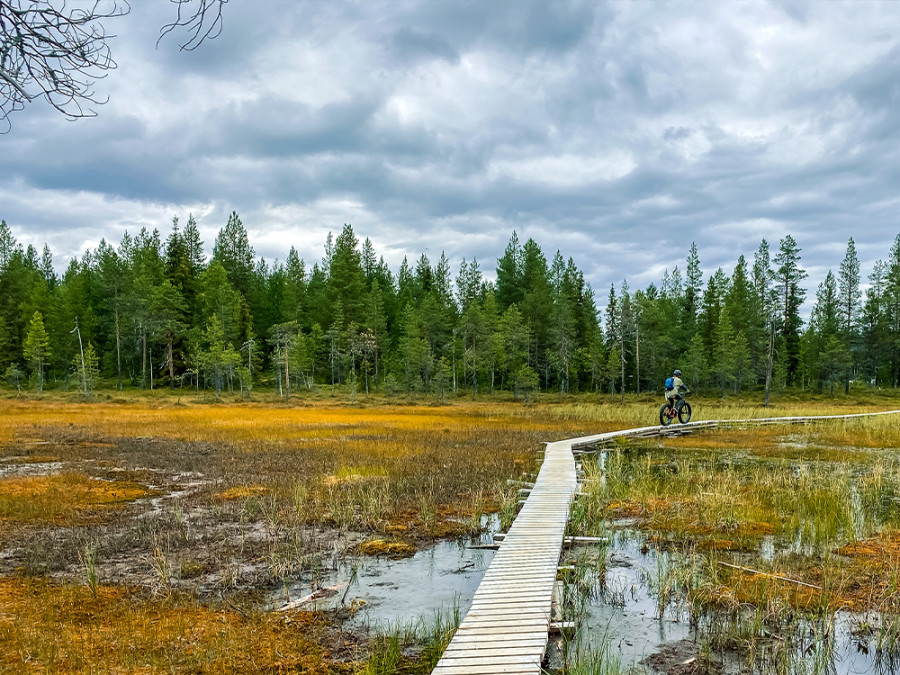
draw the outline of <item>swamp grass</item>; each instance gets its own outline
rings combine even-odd
[[[623,405],[594,397],[566,400],[552,397],[527,406],[512,402],[455,400],[448,405],[411,405],[375,398],[350,404],[330,399],[294,401],[208,401],[183,397],[114,394],[91,402],[72,401],[63,396],[0,400],[0,543],[11,555],[2,561],[4,592],[0,592],[0,650],[10,673],[27,663],[44,672],[145,672],[140,663],[169,672],[425,672],[452,631],[444,620],[434,622],[440,638],[403,638],[397,664],[378,666],[393,659],[391,639],[358,640],[322,618],[284,619],[260,610],[260,596],[323,568],[331,557],[364,550],[381,555],[402,555],[438,539],[480,530],[485,512],[499,511],[507,522],[513,516],[518,494],[508,483],[536,471],[544,442],[654,423],[659,398],[646,396]],[[841,413],[896,407],[881,399],[865,403],[854,401],[783,402],[755,416]],[[697,400],[698,418],[746,416],[757,404]],[[591,497],[583,503],[582,530],[609,512],[607,500]],[[687,449],[673,440],[660,449],[660,462],[687,462]],[[831,451],[848,442],[837,424],[820,443]],[[619,502],[645,505],[653,502],[623,493]],[[266,656],[248,660],[262,642],[273,646]],[[881,431],[852,447],[871,448]],[[737,503],[728,505],[737,521],[744,517]],[[182,657],[164,645],[183,643]],[[882,480],[893,480],[893,469],[886,464]],[[711,513],[721,506],[710,501],[704,507]],[[650,478],[639,484],[650,494]],[[651,459],[648,476],[658,469]]]
[[[95,591],[83,586],[56,583],[49,580],[0,578],[0,672],[112,673],[187,672],[193,673],[294,672],[322,675],[351,674],[359,668],[353,659],[364,654],[361,648],[336,630],[324,617],[304,611],[285,616],[232,606],[201,604],[189,596],[148,597],[138,588],[99,586]],[[334,659],[335,651],[345,651],[348,661],[342,663]]]
[[[333,650],[336,627],[295,631],[261,609],[261,599],[298,578],[315,578],[343,554],[407,555],[437,539],[481,530],[485,512],[513,513],[518,493],[506,483],[538,469],[543,442],[590,431],[582,422],[561,419],[541,408],[470,403],[436,407],[385,404],[351,407],[329,401],[288,406],[238,402],[203,404],[168,399],[73,403],[52,399],[0,401],[0,499],[6,592],[0,593],[0,650],[10,673],[27,666],[54,673],[121,672],[388,672],[379,665],[391,640],[347,638],[353,649]],[[429,672],[448,636],[447,621],[441,620],[433,632],[404,643],[397,672]],[[251,657],[263,641],[274,657]],[[251,598],[234,610],[237,598]]]
[[[657,569],[648,574],[647,584],[656,599],[660,617],[671,606],[686,606],[692,624],[699,629],[698,658],[707,659],[711,651],[732,650],[743,655],[748,673],[834,673],[835,621],[841,615],[851,624],[850,634],[860,650],[872,648],[876,662],[897,660],[900,610],[900,426],[896,415],[803,424],[708,430],[681,437],[619,442],[601,462],[585,458],[586,496],[577,502],[574,513],[582,531],[600,532],[606,527],[637,533],[646,548],[656,548]]]

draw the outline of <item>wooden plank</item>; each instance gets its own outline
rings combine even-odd
[[[540,661],[531,655],[505,654],[507,655],[479,656],[470,656],[455,658],[451,657],[446,659],[445,667],[463,667],[472,668],[494,666],[508,666],[512,665],[520,667],[527,667],[540,666]]]
[[[501,646],[474,648],[469,646],[461,650],[450,650],[449,646],[444,655],[454,659],[457,653],[478,655],[476,656],[489,658],[498,657],[502,657],[510,654],[510,647],[508,643]]]
[[[534,666],[528,665],[508,664],[504,664],[489,666],[441,666],[440,662],[433,672],[445,675],[541,675],[541,668],[539,663]]]
[[[520,653],[543,654],[548,641],[546,632],[527,635],[517,641],[512,642],[504,640],[502,635],[475,634],[468,640],[464,634],[457,644],[464,650],[477,650],[481,648],[506,649],[508,654],[510,650]],[[454,644],[454,650],[449,648],[444,652],[450,657],[458,657],[460,653]]]

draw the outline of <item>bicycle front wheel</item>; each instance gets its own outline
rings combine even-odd
[[[692,412],[691,407],[689,403],[685,401],[680,408],[678,412],[678,418],[681,423],[686,423],[690,421]]]
[[[670,407],[669,404],[663,404],[660,409],[659,415],[660,425],[666,426],[670,424],[673,420],[673,418],[669,416]]]

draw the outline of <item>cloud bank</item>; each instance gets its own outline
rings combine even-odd
[[[321,258],[326,234],[350,222],[360,237],[368,236],[395,270],[404,255],[476,259],[490,272],[513,230],[540,243],[549,259],[557,248],[584,270],[600,300],[626,277],[632,289],[659,281],[663,268],[683,267],[691,241],[697,242],[704,272],[732,268],[739,254],[751,256],[764,236],[774,250],[786,233],[798,240],[810,290],[841,261],[849,236],[855,239],[865,275],[900,233],[897,210],[900,74],[899,5],[894,3],[426,2],[287,2],[234,0],[225,6],[223,33],[194,52],[179,52],[177,34],[156,43],[159,28],[172,18],[169,3],[135,3],[131,14],[110,26],[118,68],[95,87],[110,98],[97,118],[68,123],[40,102],[12,117],[13,130],[0,139],[0,213],[23,243],[49,244],[59,265],[104,238],[117,243],[124,230],[158,227],[165,235],[173,216],[196,215],[208,249],[232,210],[239,212],[258,254],[283,260],[292,244],[309,263]]]

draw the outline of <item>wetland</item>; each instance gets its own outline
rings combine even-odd
[[[282,403],[143,398],[78,402],[49,398],[0,402],[0,672],[182,672],[425,673],[439,658],[494,552],[483,547],[515,517],[519,482],[536,472],[547,441],[647,425],[656,403],[651,397],[622,405],[595,398],[531,403],[457,400],[446,405],[409,405],[387,400],[347,403],[327,399]],[[896,418],[886,416],[842,422],[710,430],[678,438],[631,440],[582,458],[584,494],[574,506],[569,533],[605,537],[606,543],[566,551],[576,573],[569,576],[562,609],[579,625],[573,634],[552,639],[546,669],[562,673],[892,672],[900,652],[897,589],[900,585],[900,437]],[[864,412],[895,408],[894,401],[827,401],[784,403],[774,409],[712,400],[697,406],[705,419]]]

